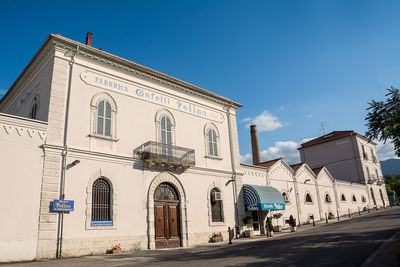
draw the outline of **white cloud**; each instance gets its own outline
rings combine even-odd
[[[313,114],[309,114],[305,117],[308,118],[312,118],[313,116]]]
[[[398,158],[395,154],[393,144],[389,141],[387,141],[385,145],[383,142],[384,141],[374,141],[377,143],[377,147],[376,148],[378,152],[378,156],[380,161],[381,161],[392,158]]]
[[[275,142],[274,146],[273,146],[261,151],[261,155],[262,161],[266,161],[282,157],[288,164],[294,164],[300,162],[300,155],[297,149],[300,145],[300,144],[308,141],[315,138],[306,138],[297,143],[293,141],[281,141]],[[252,163],[252,155],[249,153],[241,156],[241,163]]]
[[[270,131],[283,127],[282,123],[280,122],[278,118],[273,115],[266,110],[264,110],[261,114],[253,118],[246,118],[241,121],[244,122],[251,122],[247,124],[246,125],[247,129],[251,125],[256,125],[259,132]]]

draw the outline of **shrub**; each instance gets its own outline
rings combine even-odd
[[[253,218],[251,216],[247,216],[243,218],[243,223],[247,225],[252,224],[253,224]]]
[[[296,225],[296,219],[294,219],[294,218],[291,214],[289,220],[289,224],[291,227],[295,227]]]
[[[274,231],[274,228],[272,224],[272,220],[268,217],[267,219],[267,223],[269,230],[270,231]]]

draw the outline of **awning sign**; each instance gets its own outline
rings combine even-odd
[[[254,204],[246,205],[246,211],[250,211],[267,210],[285,210],[285,204],[283,203],[257,203],[259,204]]]
[[[53,211],[74,211],[74,201],[72,200],[53,200]]]

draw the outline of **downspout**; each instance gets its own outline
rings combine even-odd
[[[67,96],[65,116],[64,131],[63,143],[62,158],[63,156],[62,163],[61,177],[60,188],[60,194],[59,199],[64,201],[65,197],[65,186],[66,164],[68,150],[67,141],[67,134],[69,114],[71,88],[72,76],[73,67],[75,56],[79,49],[78,45],[75,52],[74,50],[71,54],[71,59],[69,62],[69,76],[68,83]],[[62,254],[63,235],[63,231],[64,211],[59,214],[59,219],[57,235],[57,241],[56,258],[61,258]]]
[[[230,147],[231,164],[232,172],[232,177],[233,183],[232,181],[233,191],[234,197],[233,198],[235,210],[235,224],[238,228],[240,226],[239,223],[237,199],[238,198],[237,191],[237,187],[236,182],[237,182],[236,178],[237,174],[236,171],[236,167],[234,157],[234,148],[232,138],[232,128],[230,119],[231,113],[230,115],[230,110],[232,107],[233,103],[231,103],[226,109],[226,111],[228,126],[229,141]]]

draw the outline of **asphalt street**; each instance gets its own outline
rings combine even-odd
[[[400,266],[398,261],[400,255],[398,234],[400,230],[400,208],[389,208],[384,211],[376,212],[363,216],[353,215],[353,219],[325,225],[321,224],[316,227],[302,227],[302,230],[295,233],[278,234],[271,238],[263,238],[233,240],[233,244],[222,243],[188,248],[138,251],[111,255],[87,256],[86,257],[10,264],[12,266],[156,266],[286,266]]]

